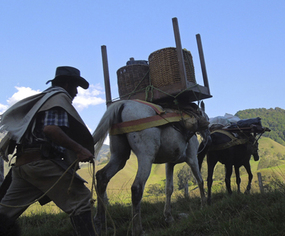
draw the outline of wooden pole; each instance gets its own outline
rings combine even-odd
[[[178,59],[179,70],[181,81],[181,85],[182,89],[185,89],[186,87],[186,80],[187,78],[185,66],[184,59],[183,55],[181,42],[177,18],[172,18],[173,27],[174,31],[175,40],[176,44],[177,55]]]
[[[107,108],[112,102],[111,93],[110,84],[109,73],[108,64],[107,53],[106,46],[104,45],[101,46],[102,58],[103,68],[104,76],[105,90],[106,98],[106,102]]]
[[[208,80],[206,68],[206,64],[205,63],[203,50],[202,45],[200,34],[197,34],[196,37],[198,48],[199,53],[200,61],[202,72],[204,84],[204,86],[208,88],[209,96],[210,94],[210,90]]]

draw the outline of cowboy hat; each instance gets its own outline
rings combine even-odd
[[[89,83],[82,77],[80,75],[80,71],[77,69],[73,67],[67,66],[61,66],[56,68],[55,78],[52,80],[47,81],[46,84],[50,82],[55,82],[59,81],[64,78],[68,78],[78,86],[83,87],[81,88],[86,89],[89,87]]]

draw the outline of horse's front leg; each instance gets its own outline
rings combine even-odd
[[[248,160],[248,164],[247,162],[244,166],[248,174],[248,183],[245,193],[246,194],[250,193],[251,188],[251,184],[253,177],[253,173],[252,175],[250,164]]]
[[[199,169],[198,161],[196,156],[192,156],[194,157],[190,158],[188,165],[189,165],[191,169],[193,174],[197,181],[200,193],[201,201],[202,206],[206,205],[207,199],[205,195],[204,184],[203,177],[202,179],[201,173]]]
[[[174,164],[170,163],[166,163],[165,167],[166,169],[166,189],[165,187],[166,198],[164,210],[165,221],[170,224],[174,222],[174,219],[171,213],[171,196],[173,192],[173,174]]]
[[[133,226],[132,233],[133,231],[133,236],[139,236],[143,235],[143,231],[141,217],[141,201],[143,194],[145,184],[150,174],[151,170],[151,164],[152,166],[151,158],[144,156],[141,159],[137,154],[138,160],[138,171],[135,179],[133,184],[131,188],[132,196],[132,211],[133,219],[132,217]]]
[[[199,144],[198,140],[196,136],[193,136],[190,140],[186,153],[187,157],[186,161],[187,163],[190,167],[195,178],[196,178],[200,192],[201,202],[202,206],[206,205],[207,199],[206,199],[204,187],[204,183],[199,166],[198,158],[197,156],[198,152]]]
[[[237,189],[238,187],[237,192],[240,193],[240,186],[241,180],[240,176],[239,167],[237,166],[233,167],[235,168],[236,181],[237,187]]]
[[[225,177],[225,182],[227,190],[230,195],[232,194],[231,185],[231,181],[232,169],[232,165],[230,164],[226,164],[225,167],[226,172]]]

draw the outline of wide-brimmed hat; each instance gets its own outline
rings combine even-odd
[[[64,78],[70,78],[70,81],[83,88],[83,89],[87,89],[89,87],[89,83],[82,77],[80,75],[80,71],[77,69],[73,67],[67,66],[61,66],[56,68],[55,78],[52,80],[47,81],[47,83],[51,82],[55,82],[60,80]]]

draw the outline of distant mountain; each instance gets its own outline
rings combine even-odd
[[[105,160],[109,160],[110,158],[110,149],[109,145],[103,144],[103,145],[99,153],[97,160],[100,162],[104,161]]]
[[[262,125],[271,129],[271,132],[266,132],[262,135],[265,137],[268,137],[277,142],[285,146],[285,110],[277,107],[274,110],[273,108],[267,109],[263,108],[255,109],[249,109],[238,111],[235,115],[237,116],[241,119],[246,119],[260,117],[261,119]]]

